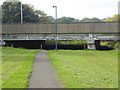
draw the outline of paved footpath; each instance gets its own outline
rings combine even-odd
[[[29,88],[60,88],[64,87],[58,79],[57,75],[56,74],[56,70],[53,68],[52,68],[50,59],[49,58],[47,54],[47,51],[40,51],[36,54],[35,59],[35,61],[33,67],[33,71],[30,78],[29,83],[28,89]]]

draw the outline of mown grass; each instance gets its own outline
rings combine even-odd
[[[2,48],[2,88],[27,88],[28,86],[28,82],[30,75],[32,71],[32,66],[34,62],[35,54],[39,51],[37,50],[29,50],[25,49],[11,48],[9,47],[5,48],[6,47]]]
[[[75,50],[77,51],[69,50],[52,50],[54,51],[49,51],[49,56],[52,62],[52,66],[57,69],[57,73],[60,79],[67,89],[68,88],[117,88],[118,86],[118,51],[116,50],[109,51],[105,51],[87,50]]]

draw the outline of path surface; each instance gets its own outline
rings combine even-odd
[[[31,75],[31,77],[29,81],[29,85],[28,88],[60,88],[64,87],[58,79],[56,74],[56,70],[53,68],[52,68],[50,59],[49,58],[47,54],[47,51],[40,51],[36,54],[35,59],[35,61],[33,67],[33,71]]]

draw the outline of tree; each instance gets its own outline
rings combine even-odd
[[[109,17],[102,20],[108,22],[115,21],[120,21],[120,15],[116,14],[112,17]]]
[[[4,2],[2,6],[2,11],[3,23],[20,23],[21,19],[21,2]],[[48,15],[43,12],[44,11],[39,10],[35,10],[33,6],[31,5],[25,4],[22,5],[23,7],[22,6],[23,10],[23,22],[25,23],[29,23],[44,22],[49,22],[49,20],[47,16]]]
[[[2,12],[3,19],[3,23],[7,23],[20,22],[20,9],[21,3],[19,2],[4,2],[2,6],[2,10],[3,14]]]
[[[6,0],[6,2],[21,2],[18,0]]]
[[[55,18],[51,17],[53,16],[48,16],[49,21],[53,22],[54,20],[55,22]]]
[[[93,18],[91,18],[91,22],[100,22],[101,20],[95,17]]]
[[[80,22],[100,22],[101,20],[95,17],[93,18],[85,18],[87,17],[83,18]]]
[[[86,17],[82,19],[81,22],[89,22],[90,20],[90,19]]]
[[[61,17],[63,18],[58,18],[58,23],[66,23],[75,22],[79,22],[79,19],[77,19],[69,17]],[[56,20],[52,21],[55,22],[55,21]]]

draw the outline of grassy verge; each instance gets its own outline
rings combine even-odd
[[[6,48],[2,48],[2,88],[27,88],[28,86],[28,82],[30,75],[32,71],[32,66],[34,62],[35,54],[39,51],[37,50],[30,50],[24,49],[12,48],[8,47]]]
[[[52,66],[57,69],[57,73],[61,81],[62,81],[66,88],[117,88],[118,86],[118,52],[117,50],[109,51],[105,51],[87,50],[78,50],[74,51],[70,50],[57,50],[59,51],[52,50],[54,51],[49,51],[49,56],[52,62]]]
[[[85,41],[77,40],[73,40],[75,41],[57,41],[58,43],[58,45],[63,45],[67,44],[72,45],[83,45],[88,43]],[[46,44],[55,45],[56,41],[46,41]]]
[[[101,42],[101,45],[104,46],[112,47],[116,49],[120,48],[120,41],[116,40],[112,41],[107,41]]]

